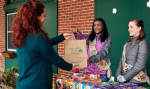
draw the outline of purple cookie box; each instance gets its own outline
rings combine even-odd
[[[138,86],[138,84],[128,83],[123,84],[119,85],[120,89],[125,89],[129,88],[132,89],[136,89]]]

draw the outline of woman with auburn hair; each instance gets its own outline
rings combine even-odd
[[[136,83],[141,85],[147,81],[148,83],[149,81],[149,80],[146,73],[146,62],[148,58],[149,54],[149,48],[148,43],[145,38],[146,36],[144,29],[144,22],[140,19],[134,19],[130,21],[128,27],[129,27],[128,29],[130,37],[129,39],[124,46],[123,50],[122,57],[120,60],[119,66],[118,66],[116,74],[117,80],[120,82],[129,82]]]
[[[49,40],[47,34],[43,28],[42,30],[43,22],[45,21],[46,11],[44,6],[41,2],[33,0],[22,5],[22,6],[18,12],[14,21],[12,25],[13,36],[12,37],[12,41],[14,45],[17,49],[18,56],[19,62],[19,76],[17,80],[17,89],[52,89],[52,74],[53,76],[52,64],[63,69],[68,70],[68,71],[73,69],[76,65],[67,63],[66,61],[59,56],[58,55],[54,50],[52,46],[57,44],[65,40],[66,39],[71,39],[73,36],[70,34],[62,34],[56,37]]]

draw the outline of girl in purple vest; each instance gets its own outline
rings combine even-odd
[[[111,77],[106,75],[108,74],[107,72],[110,68],[109,69],[110,63],[110,61],[108,55],[110,51],[112,44],[112,39],[109,35],[107,29],[107,27],[105,22],[102,18],[98,18],[96,19],[95,19],[92,26],[92,30],[90,34],[82,34],[79,30],[73,29],[74,35],[76,39],[86,39],[87,49],[88,58],[87,59],[88,66],[87,67],[85,70],[86,74],[91,73],[99,73],[100,75],[101,80],[102,78],[102,82],[104,82],[108,81],[108,76],[109,78]]]

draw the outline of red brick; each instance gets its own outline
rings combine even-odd
[[[5,49],[5,14],[3,10],[3,6],[6,5],[6,1],[8,0],[1,0],[0,3],[0,52],[4,51]],[[5,63],[4,58],[1,54],[0,57],[0,71],[4,71],[4,70],[5,64],[4,66]]]
[[[85,34],[87,34],[91,32],[92,24],[92,23],[94,19],[94,0],[58,0],[58,34],[65,33],[71,33],[71,31],[69,31],[73,28],[77,28],[80,29],[81,32]],[[58,53],[60,56],[64,56],[64,43],[60,43],[58,46]],[[63,70],[59,68],[58,71],[58,73],[62,74],[63,73],[64,75],[64,70]],[[71,72],[65,71],[65,73],[73,74],[72,70]],[[81,72],[81,73],[85,73],[82,68],[81,70],[80,68]]]

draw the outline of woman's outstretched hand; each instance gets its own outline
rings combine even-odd
[[[73,39],[75,39],[74,35],[69,33],[64,33],[63,35],[66,40]]]
[[[71,64],[73,65],[72,70],[72,71],[78,67],[80,65],[76,64]]]

